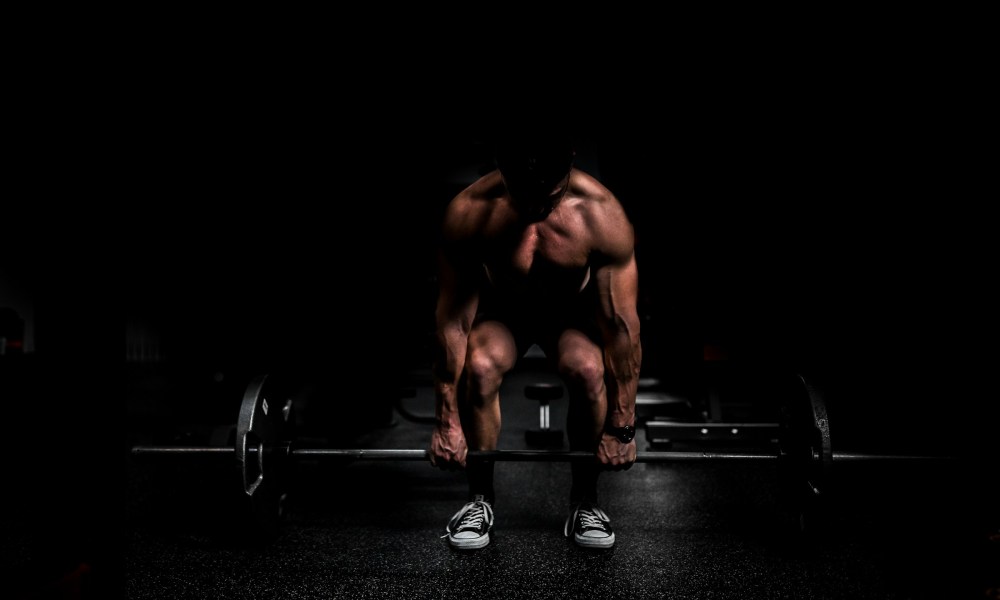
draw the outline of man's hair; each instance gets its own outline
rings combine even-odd
[[[546,130],[544,131],[512,131],[501,136],[497,141],[495,147],[495,158],[497,167],[507,180],[514,180],[541,186],[554,185],[568,173],[572,167],[575,155],[574,146],[569,136],[558,131]]]

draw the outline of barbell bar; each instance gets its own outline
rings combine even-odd
[[[430,457],[429,451],[420,449],[371,449],[289,448],[284,452],[291,457],[314,458],[347,459],[366,461],[427,461]],[[524,462],[570,462],[594,460],[595,456],[593,452],[573,451],[526,450],[494,450],[490,451],[470,451],[467,456],[469,461]],[[781,460],[780,454],[691,451],[653,451],[637,453],[635,463],[657,463],[711,460],[722,461],[758,461]],[[168,454],[189,455],[196,454],[219,455],[235,455],[235,449],[231,447],[201,446],[141,446],[133,446],[131,450],[134,455]],[[832,452],[834,462],[923,461],[947,460],[947,457],[912,455],[897,455],[839,452]],[[247,452],[252,455],[260,450],[251,448]]]
[[[234,457],[251,523],[241,530],[257,541],[273,539],[279,531],[290,474],[289,463],[302,459],[328,459],[374,461],[430,461],[427,449],[343,449],[298,447],[294,436],[293,395],[284,380],[264,374],[253,379],[245,391],[236,426],[235,444],[230,447],[200,446],[134,446],[131,450],[135,456],[207,456]],[[779,466],[780,492],[798,514],[801,531],[821,513],[821,502],[826,492],[831,465],[835,462],[926,460],[932,457],[833,452],[824,396],[821,389],[799,374],[796,395],[782,405],[777,448],[774,452],[744,453],[697,451],[672,451],[638,452],[637,463],[662,463],[692,461],[776,461]],[[593,452],[533,450],[469,451],[468,460],[558,462],[595,460]]]

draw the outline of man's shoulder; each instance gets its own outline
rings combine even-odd
[[[570,185],[577,195],[598,205],[608,203],[617,204],[618,202],[613,193],[599,180],[588,172],[575,168],[573,168]]]
[[[468,185],[455,195],[449,204],[449,209],[455,209],[468,210],[476,208],[481,210],[487,206],[487,202],[496,198],[502,190],[502,181],[498,171],[494,170],[480,177]]]
[[[446,236],[455,239],[468,239],[476,236],[488,222],[496,206],[496,201],[500,194],[499,187],[502,183],[498,175],[494,172],[481,177],[454,196],[447,206],[445,212],[444,228]]]
[[[622,205],[613,193],[602,183],[593,176],[583,171],[574,170],[571,184],[576,195],[582,200],[580,203],[594,248],[606,254],[625,257],[631,254],[634,242],[632,225]]]
[[[573,195],[581,201],[581,205],[592,218],[602,222],[609,219],[626,218],[621,204],[613,192],[606,187],[603,183],[588,173],[574,169],[570,185]]]

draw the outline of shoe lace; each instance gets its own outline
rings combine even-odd
[[[605,524],[603,520],[593,512],[586,509],[581,510],[579,515],[581,528],[586,529],[591,529],[596,528],[606,532]]]
[[[568,536],[574,531],[579,528],[581,531],[591,529],[597,529],[607,532],[606,522],[595,510],[588,506],[578,505],[570,519],[568,519],[564,527],[564,535]],[[576,526],[579,522],[579,527]]]
[[[452,518],[448,524],[444,537],[453,532],[465,529],[479,529],[483,527],[483,523],[486,522],[488,528],[492,526],[494,517],[492,508],[489,503],[477,496],[477,499],[466,503]]]

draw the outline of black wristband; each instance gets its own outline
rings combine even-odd
[[[632,441],[634,438],[636,430],[633,425],[626,425],[622,427],[613,427],[607,424],[604,429],[606,433],[617,438],[621,443],[626,444]]]

